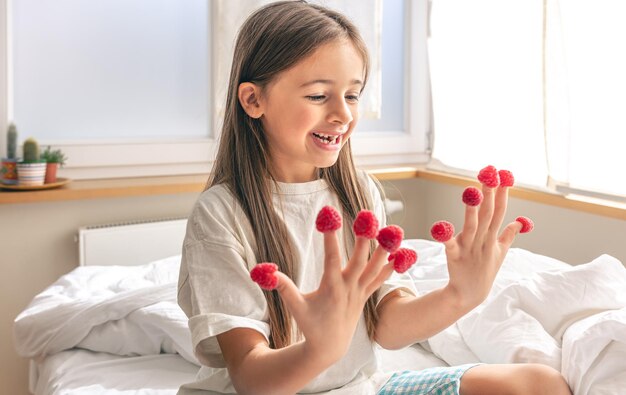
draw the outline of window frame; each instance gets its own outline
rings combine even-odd
[[[215,77],[215,69],[213,51],[213,22],[209,28],[208,50],[210,60],[208,65],[209,115],[209,137],[203,138],[120,139],[70,140],[40,140],[40,145],[61,149],[69,159],[59,175],[74,179],[91,179],[193,174],[209,174],[217,151],[221,121],[214,114],[215,90],[212,85]],[[404,94],[404,130],[357,133],[353,136],[352,145],[356,163],[364,166],[409,163],[425,163],[429,160],[430,106],[430,93],[426,44],[428,0],[406,1],[405,2],[405,42],[404,73],[405,79]],[[6,152],[6,131],[13,112],[12,108],[11,13],[11,0],[0,0],[0,20],[6,28],[0,31],[0,153]],[[215,15],[215,5],[211,1],[207,17],[211,22]],[[20,133],[19,140],[27,137]]]

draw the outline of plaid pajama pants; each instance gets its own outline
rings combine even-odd
[[[478,364],[468,364],[452,367],[438,367],[430,368],[418,371],[404,371],[395,373],[387,382],[378,393],[378,395],[395,395],[399,394],[412,395],[459,395],[460,379],[466,371]]]

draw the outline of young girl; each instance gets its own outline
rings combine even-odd
[[[371,209],[382,223],[386,219],[380,195],[371,178],[354,168],[349,142],[358,120],[358,100],[368,78],[368,51],[354,26],[339,13],[301,1],[285,1],[264,6],[249,17],[239,32],[231,71],[226,111],[219,150],[208,186],[198,200],[189,219],[179,281],[179,303],[188,316],[194,351],[203,366],[195,382],[182,386],[179,394],[202,393],[279,394],[310,393],[354,394],[570,394],[568,386],[558,372],[541,365],[472,365],[390,375],[378,371],[374,343],[388,349],[398,349],[426,339],[449,326],[485,299],[505,255],[521,225],[511,222],[498,237],[506,208],[507,187],[483,188],[484,200],[480,208],[468,206],[462,232],[445,244],[450,278],[446,287],[417,298],[410,281],[388,279],[393,270],[384,250],[363,237],[354,237],[349,227],[320,235],[315,229],[315,218],[322,206],[331,205],[341,210],[344,224],[351,224],[359,210]],[[264,291],[251,280],[249,272],[259,261],[279,264],[277,291]]]

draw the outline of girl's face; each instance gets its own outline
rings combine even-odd
[[[317,169],[331,166],[337,161],[340,150],[350,137],[358,119],[358,102],[364,79],[364,66],[361,56],[349,40],[340,40],[323,46],[291,68],[280,73],[260,94],[259,102],[262,110],[261,120],[267,137],[273,174],[279,182],[305,182],[317,179]]]

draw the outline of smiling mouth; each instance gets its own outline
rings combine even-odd
[[[329,135],[318,133],[313,133],[313,136],[323,143],[329,145],[333,145],[338,143],[341,139],[341,135]]]

